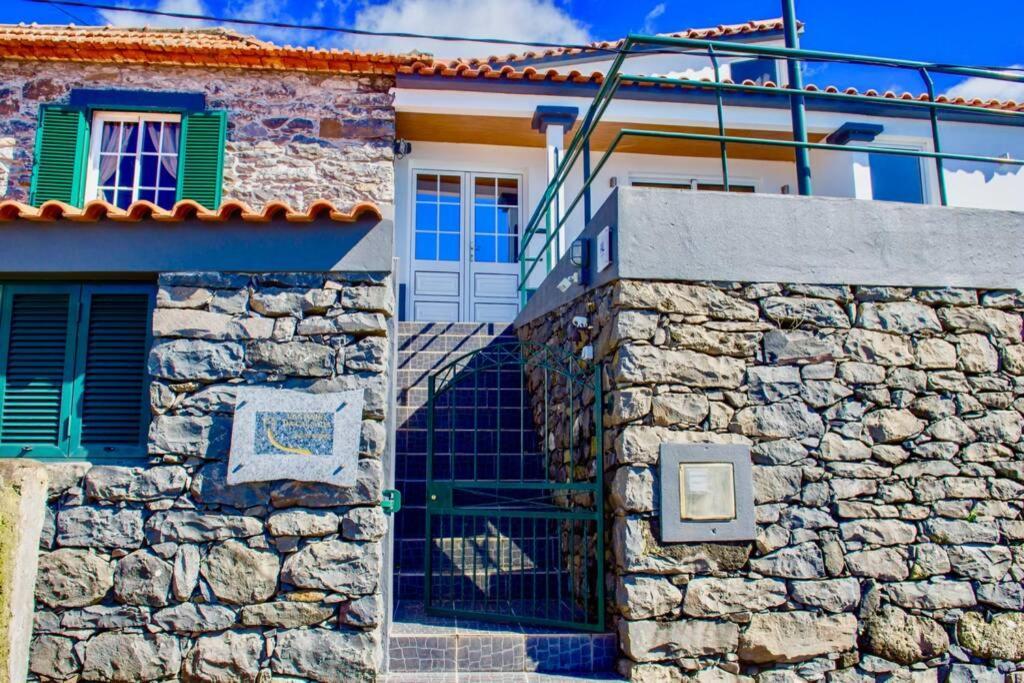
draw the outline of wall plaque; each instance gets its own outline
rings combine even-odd
[[[227,484],[287,479],[331,484],[337,486],[354,486],[356,478],[364,398],[362,390],[323,394],[312,394],[299,391],[262,387],[238,387],[227,475]]]
[[[750,447],[737,445],[701,444],[663,444],[660,449],[661,537],[662,542],[693,542],[753,540],[756,536]]]

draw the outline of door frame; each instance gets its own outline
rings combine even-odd
[[[407,320],[415,322],[414,309],[415,246],[416,181],[418,174],[456,175],[461,177],[461,196],[463,228],[459,267],[463,291],[459,299],[459,322],[471,322],[473,305],[470,277],[472,270],[472,251],[475,226],[472,203],[472,184],[474,179],[479,176],[517,179],[519,186],[519,238],[521,238],[527,201],[529,174],[526,168],[499,167],[465,162],[452,164],[431,159],[424,159],[409,164],[405,180],[408,190],[405,203],[406,227],[405,246],[408,257],[405,264],[401,266],[402,278],[406,284],[403,305]],[[518,258],[510,266],[515,266],[518,278]],[[518,305],[519,300],[517,295],[514,302]]]

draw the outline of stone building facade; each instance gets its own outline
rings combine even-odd
[[[1021,610],[1024,606],[1021,502],[1024,491],[1024,353],[1022,292],[971,289],[622,280],[591,291],[519,328],[521,338],[580,350],[592,344],[596,360],[605,364],[605,458],[611,550],[609,586],[620,642],[620,671],[635,681],[732,680],[755,675],[758,681],[979,680],[1017,680],[1024,655]],[[661,544],[659,530],[658,460],[662,443],[735,443],[751,447],[758,538],[750,543]],[[589,331],[571,323],[578,315],[589,319]]]
[[[152,414],[148,460],[135,466],[51,464],[50,500],[37,582],[37,611],[30,669],[41,680],[82,680],[136,681],[180,677],[191,680],[244,681],[269,673],[325,681],[373,679],[382,664],[384,538],[388,525],[380,504],[386,446],[394,298],[389,273],[164,273],[160,277],[149,362]],[[314,392],[363,389],[365,398],[357,482],[351,489],[287,481],[228,486],[225,480],[235,388],[248,385],[296,388]]]
[[[47,462],[50,488],[39,558],[30,678],[43,681],[244,680],[374,680],[384,665],[387,518],[381,506],[391,446],[390,388],[396,309],[392,265],[394,72],[398,57],[282,48],[224,31],[101,30],[21,27],[25,43],[56,57],[0,58],[0,194],[14,213],[5,216],[4,238],[20,245],[18,260],[1,266],[0,289],[13,282],[52,282],[73,272],[76,284],[129,282],[152,293],[153,306],[145,366],[137,368],[150,386],[145,408],[148,437],[140,452],[86,462]],[[64,209],[36,224],[18,218],[30,195],[43,105],[65,106],[89,92],[88,111],[158,111],[168,98],[201,97],[204,109],[225,112],[226,132],[218,172],[219,194],[231,209],[157,220],[145,214],[119,223],[110,207],[77,223]],[[225,476],[236,390],[240,386],[282,387],[315,393],[363,390],[357,482],[348,488],[284,480],[228,487]],[[72,233],[108,256],[96,257],[68,245]]]
[[[73,88],[132,90],[159,92],[203,92],[208,108],[228,111],[222,196],[260,207],[269,202],[282,201],[301,210],[320,198],[343,206],[368,201],[387,206],[394,202],[393,151],[395,118],[392,105],[394,78],[386,75],[307,73],[229,69],[202,69],[174,66],[7,61],[0,60],[0,178],[0,197],[28,202],[39,105],[66,103]]]

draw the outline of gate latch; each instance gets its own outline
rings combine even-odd
[[[393,489],[386,489],[382,491],[382,501],[380,505],[386,515],[391,516],[400,511],[401,507],[401,495],[400,491]]]

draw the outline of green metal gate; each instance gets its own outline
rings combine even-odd
[[[604,554],[601,399],[600,365],[584,363],[566,351],[528,342],[511,341],[493,344],[461,356],[428,378],[428,435],[425,576],[425,604],[430,613],[506,622],[548,625],[594,631],[604,630]]]

